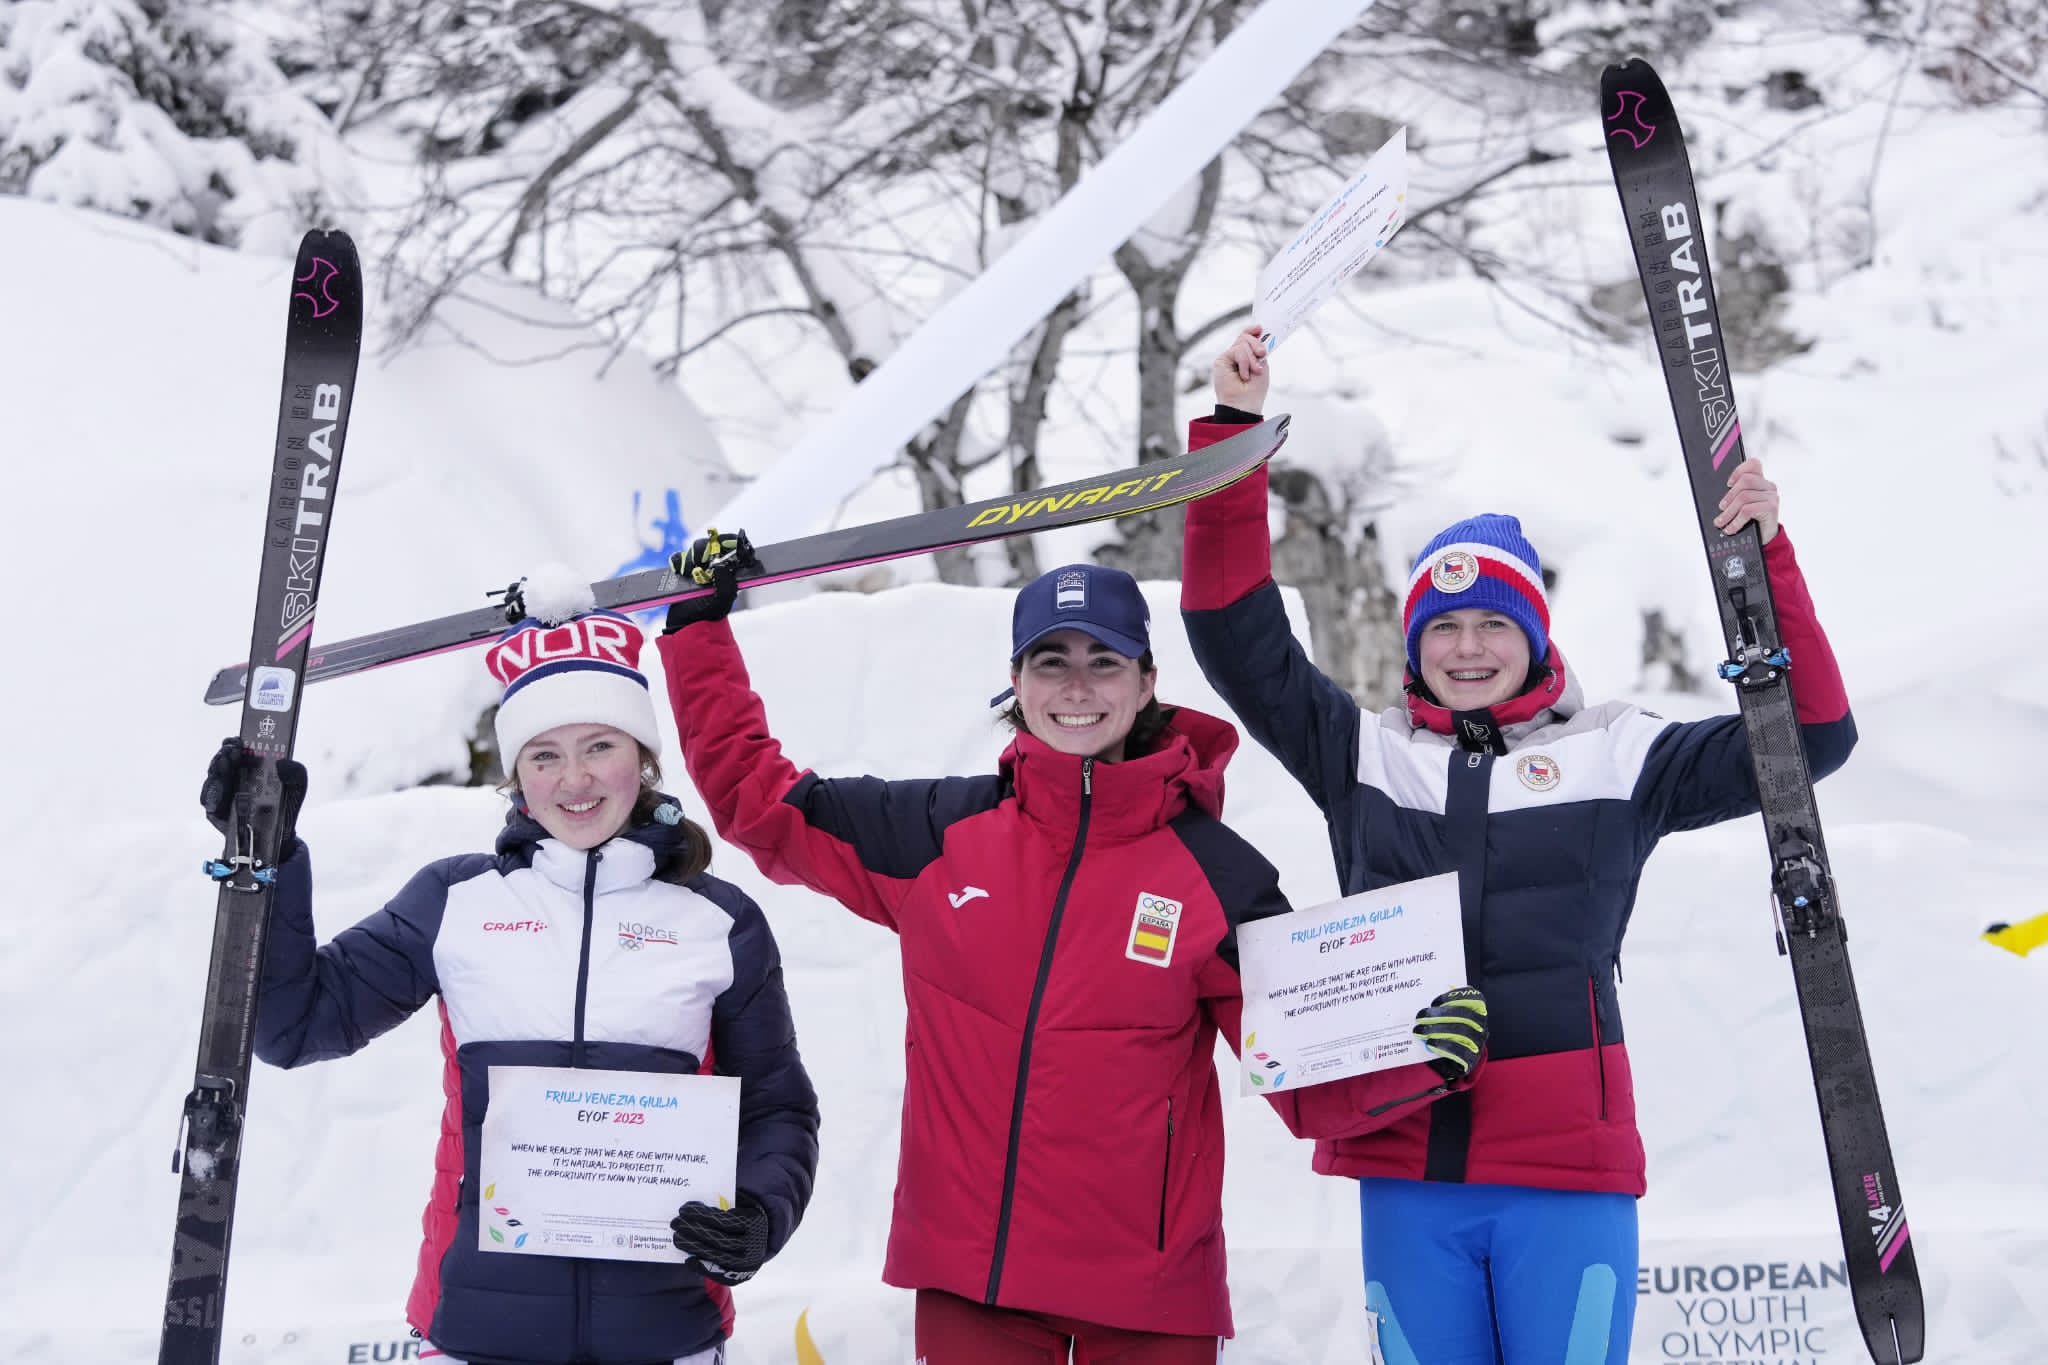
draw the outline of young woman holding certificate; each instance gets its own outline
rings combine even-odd
[[[1406,703],[1372,716],[1313,666],[1291,633],[1271,574],[1266,472],[1190,505],[1184,559],[1183,614],[1202,669],[1256,739],[1278,757],[1325,813],[1346,895],[1450,871],[1458,874],[1467,964],[1492,1009],[1488,1064],[1472,1088],[1375,1132],[1317,1144],[1316,1170],[1359,1178],[1366,1287],[1388,1365],[1624,1365],[1636,1299],[1637,1211],[1646,1176],[1617,999],[1620,947],[1642,868],[1660,836],[1754,813],[1759,803],[1739,716],[1673,724],[1621,701],[1588,707],[1550,638],[1542,566],[1514,517],[1486,513],[1448,527],[1417,556],[1403,608],[1408,667]],[[1725,532],[1758,523],[1783,637],[1799,663],[1796,707],[1815,776],[1840,768],[1856,738],[1839,674],[1778,513],[1778,493],[1752,459],[1733,470],[1719,525]],[[1190,445],[1201,447],[1258,418],[1271,378],[1257,328],[1245,329],[1215,361],[1216,414],[1192,425]]]
[[[899,935],[907,1016],[901,1148],[884,1280],[915,1291],[916,1357],[926,1365],[1209,1365],[1232,1330],[1220,1200],[1224,1141],[1214,1044],[1219,1028],[1236,1046],[1241,1003],[1235,927],[1288,909],[1271,866],[1221,822],[1222,772],[1238,740],[1227,723],[1157,700],[1146,603],[1129,574],[1089,564],[1058,568],[1023,588],[1015,599],[1008,674],[1014,735],[995,773],[924,780],[816,776],[783,757],[727,620],[746,543],[712,532],[676,566],[717,591],[676,604],[660,645],[686,762],[721,836],[748,852],[773,880],[810,887]],[[1483,1002],[1465,992],[1423,1012],[1417,1028],[1438,1059],[1276,1096],[1275,1105],[1296,1133],[1311,1136],[1387,1124],[1468,1083],[1484,1041]]]
[[[776,944],[761,910],[733,886],[707,874],[711,842],[657,787],[660,740],[634,622],[606,611],[522,622],[486,654],[503,696],[495,723],[513,800],[494,851],[442,859],[421,870],[385,907],[316,949],[309,851],[293,830],[307,782],[303,766],[284,762],[283,835],[255,1037],[259,1057],[288,1068],[351,1054],[438,997],[447,1100],[408,1319],[429,1344],[425,1356],[477,1365],[717,1365],[733,1321],[727,1287],[747,1280],[791,1237],[810,1196],[817,1155],[818,1105],[797,1050]],[[494,1132],[529,1094],[565,1103],[596,1141],[657,1157],[674,1110],[709,1090],[700,1071],[739,1079],[735,1198],[664,1205],[655,1191],[646,1231],[627,1240],[615,1218],[598,1235],[576,1205],[595,1185],[574,1183],[619,1154],[576,1151],[548,1164],[568,1169],[556,1210],[509,1198],[483,1163],[536,1141]],[[232,738],[213,758],[200,800],[218,829],[232,819],[243,760]],[[650,1163],[606,1190],[640,1190]],[[608,1249],[631,1239],[639,1260]],[[511,1181],[540,1158],[512,1161]],[[606,1242],[588,1257],[562,1248]],[[707,1140],[731,1144],[730,1127]]]

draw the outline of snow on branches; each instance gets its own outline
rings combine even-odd
[[[339,150],[319,109],[293,92],[262,41],[211,0],[16,0],[0,8],[0,192],[120,214],[211,243],[288,251],[303,229],[328,216],[329,186],[348,183]]]

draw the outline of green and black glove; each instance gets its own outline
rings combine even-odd
[[[1467,986],[1456,988],[1441,995],[1418,1013],[1413,1032],[1434,1055],[1428,1062],[1446,1081],[1455,1084],[1464,1080],[1477,1068],[1485,1050],[1489,1030],[1486,1000],[1477,988]]]
[[[745,531],[723,534],[714,527],[693,542],[689,550],[671,555],[671,570],[689,582],[711,588],[711,592],[679,600],[671,604],[664,633],[672,633],[697,622],[722,620],[728,616],[736,599],[739,570],[759,564]]]
[[[733,1208],[721,1209],[696,1201],[682,1205],[671,1224],[674,1245],[689,1256],[684,1265],[726,1286],[736,1286],[752,1278],[768,1258],[770,1223],[768,1212],[746,1192],[741,1191]]]

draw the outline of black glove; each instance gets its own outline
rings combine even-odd
[[[729,1288],[750,1280],[768,1258],[770,1223],[768,1212],[751,1196],[742,1190],[734,1207],[722,1210],[700,1202],[683,1204],[672,1224],[674,1246],[688,1254],[685,1266]]]
[[[673,633],[695,622],[723,620],[728,616],[736,599],[738,570],[759,564],[745,531],[722,534],[714,527],[695,540],[689,550],[671,555],[670,568],[679,576],[695,584],[712,587],[712,593],[673,602],[669,610],[665,633]]]
[[[225,836],[229,834],[235,802],[243,777],[254,769],[257,760],[246,753],[238,735],[226,738],[209,762],[200,795],[200,803],[209,823]],[[281,858],[296,837],[296,821],[307,791],[308,781],[306,767],[292,759],[279,759],[276,764],[280,786],[279,808],[277,817],[278,847]]]
[[[1489,1030],[1486,1001],[1478,989],[1465,985],[1438,996],[1428,1007],[1418,1011],[1414,1032],[1434,1055],[1428,1062],[1445,1080],[1454,1084],[1467,1078],[1477,1067],[1484,1052]]]

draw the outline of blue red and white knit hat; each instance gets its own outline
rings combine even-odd
[[[1418,640],[1428,621],[1447,612],[1469,607],[1494,611],[1515,620],[1529,640],[1532,664],[1542,663],[1548,652],[1549,611],[1539,559],[1514,516],[1488,513],[1457,522],[1437,535],[1419,555],[1410,576],[1402,618],[1409,669],[1419,678]]]
[[[629,617],[595,609],[555,623],[535,618],[523,620],[487,650],[486,665],[504,689],[495,722],[500,758],[509,773],[525,745],[536,736],[561,725],[607,725],[629,734],[657,755],[662,748],[648,681],[637,667],[645,635]]]

